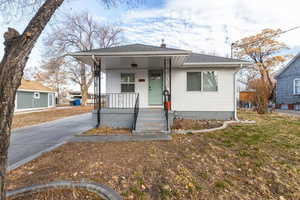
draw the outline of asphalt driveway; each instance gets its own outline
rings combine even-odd
[[[46,150],[52,149],[61,144],[66,140],[74,136],[74,135],[89,129],[93,127],[92,118],[92,113],[86,113],[49,122],[24,128],[16,129],[12,131],[10,147],[9,148],[8,158],[9,168],[11,169],[17,166],[21,163],[32,159],[38,156],[42,152]]]

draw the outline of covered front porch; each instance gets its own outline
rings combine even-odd
[[[95,106],[94,114],[97,126],[104,125],[112,127],[128,127],[135,131],[139,125],[140,121],[148,130],[147,126],[151,126],[157,131],[152,121],[156,121],[156,125],[163,127],[161,131],[169,131],[170,123],[170,119],[169,114],[172,108],[171,102],[172,92],[172,69],[181,66],[189,53],[188,51],[170,49],[159,47],[155,49],[146,46],[130,45],[131,50],[125,51],[119,47],[104,49],[99,49],[102,51],[84,52],[74,53],[72,56],[85,63],[93,66],[94,80]],[[106,87],[105,92],[101,91],[101,80],[100,76],[105,74],[105,83]],[[141,119],[141,117],[146,118],[144,114],[154,115],[147,120]],[[142,112],[145,113],[139,116],[140,110],[147,111],[147,108],[149,112]],[[158,124],[162,120],[166,125]],[[144,131],[141,126],[140,131]],[[137,50],[133,52],[132,48]],[[158,114],[163,112],[163,115]]]

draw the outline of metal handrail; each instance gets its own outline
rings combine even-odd
[[[166,131],[169,131],[169,118],[168,120],[169,116],[169,112],[168,109],[165,108],[165,112],[166,122]]]
[[[166,131],[169,131],[169,110],[167,106],[166,105],[166,101],[167,103],[170,99],[168,98],[170,98],[169,94],[165,93],[164,94],[164,107],[166,122]]]
[[[136,130],[136,124],[139,111],[139,94],[137,94],[137,95],[134,108],[134,118],[132,128],[132,130]]]

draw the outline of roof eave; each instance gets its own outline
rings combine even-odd
[[[44,90],[30,89],[18,88],[17,91],[21,91],[36,92],[51,93],[57,93],[54,91],[48,90]]]
[[[93,52],[85,52],[71,53],[67,55],[75,57],[80,56],[91,56],[110,57],[117,57],[136,56],[187,56],[192,52],[188,51],[150,51],[146,51],[142,52],[109,52],[105,53]]]
[[[182,65],[189,66],[204,65],[241,65],[245,66],[245,65],[247,66],[252,64],[253,63],[245,62],[187,62]]]

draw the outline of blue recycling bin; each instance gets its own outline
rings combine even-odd
[[[73,101],[73,105],[76,106],[80,106],[81,104],[81,103],[80,99],[76,99]]]

